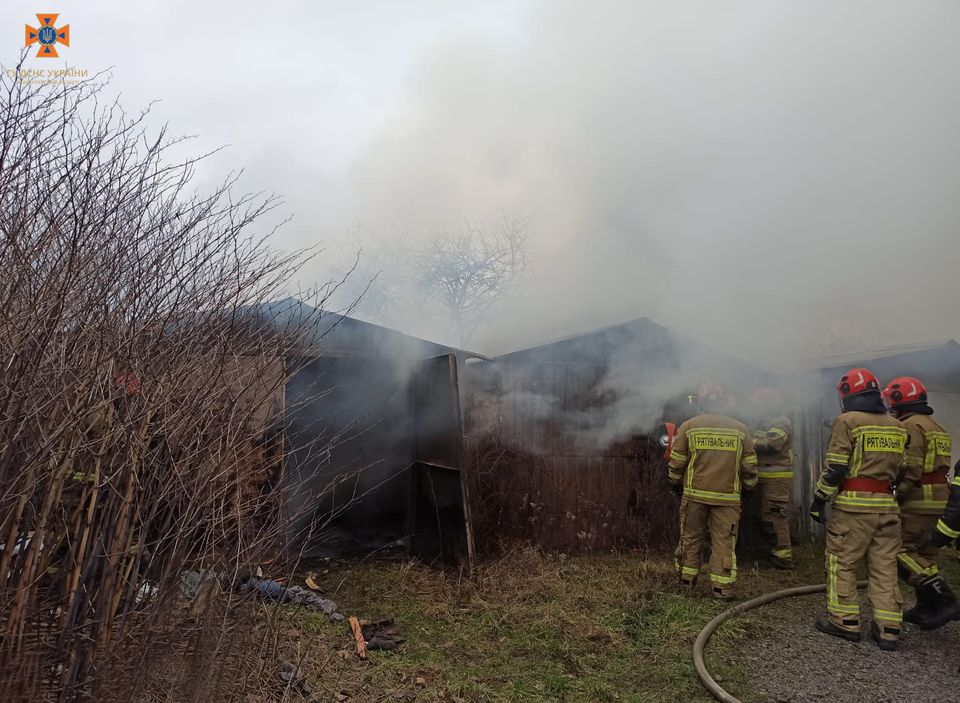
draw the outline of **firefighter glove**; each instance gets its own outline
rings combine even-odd
[[[681,496],[683,493],[683,485],[682,483],[670,481],[669,483],[669,487],[672,493],[677,496]]]
[[[815,498],[812,503],[809,512],[811,519],[821,524],[825,522],[825,512],[826,502],[819,498]]]

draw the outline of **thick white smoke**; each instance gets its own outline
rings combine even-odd
[[[855,0],[848,2],[634,2],[557,0],[535,3],[515,39],[443,45],[423,64],[384,128],[349,170],[351,200],[344,224],[364,223],[367,251],[401,233],[412,243],[467,220],[481,221],[503,210],[532,214],[532,268],[526,296],[504,299],[469,345],[489,354],[507,351],[550,337],[642,315],[755,361],[780,366],[825,346],[889,343],[957,335],[955,266],[958,250],[956,223],[960,217],[960,98],[953,73],[960,60],[954,29],[960,20],[960,4]],[[421,318],[412,325],[415,334],[444,335],[443,323]]]

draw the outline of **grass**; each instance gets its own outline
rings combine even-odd
[[[568,557],[526,550],[480,567],[470,581],[411,562],[366,562],[324,575],[321,586],[340,603],[342,612],[369,619],[391,616],[402,628],[406,643],[397,652],[372,652],[369,662],[357,661],[348,627],[293,608],[285,612],[286,644],[318,691],[316,700],[364,701],[535,702],[690,702],[711,700],[702,689],[693,670],[690,648],[705,622],[729,606],[707,598],[707,585],[695,598],[678,595],[671,557],[628,554]],[[740,691],[746,680],[735,659],[739,644],[773,625],[762,611],[737,618],[715,635],[708,650],[710,671],[733,693]],[[798,549],[798,571],[787,574],[742,564],[739,588],[744,598],[785,587],[822,581],[822,561],[819,550]]]

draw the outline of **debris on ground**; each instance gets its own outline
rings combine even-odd
[[[210,571],[200,572],[189,570],[181,573],[180,578],[180,591],[188,600],[194,600],[204,589],[212,587],[212,583],[218,583],[225,575]]]
[[[400,635],[400,629],[391,618],[372,622],[361,621],[352,615],[349,619],[349,624],[356,643],[356,655],[361,659],[367,659],[368,650],[394,651],[405,641]]]
[[[138,605],[142,605],[150,601],[155,596],[158,591],[158,585],[148,581],[143,581],[139,586],[135,594],[135,603]]]
[[[361,659],[366,659],[367,657],[366,641],[359,622],[357,618],[352,615],[349,619],[349,623],[356,641],[356,650],[357,656]]]
[[[313,687],[301,673],[300,669],[291,662],[285,662],[281,664],[278,674],[280,680],[293,689],[305,696],[310,696],[313,691]]]
[[[382,650],[391,651],[396,649],[405,641],[399,636],[400,630],[392,618],[369,623],[361,623],[361,630],[368,650]]]
[[[255,591],[264,597],[277,602],[284,602],[295,603],[327,615],[333,622],[342,622],[346,617],[337,611],[337,604],[332,600],[306,589],[296,586],[286,586],[274,580],[268,579],[259,579],[251,577],[241,588],[245,591]]]

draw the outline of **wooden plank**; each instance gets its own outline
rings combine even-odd
[[[449,355],[449,369],[450,389],[454,411],[456,416],[455,427],[456,448],[461,477],[461,488],[468,557],[468,572],[472,573],[475,567],[475,548],[470,491],[470,481],[472,474],[469,458],[465,451],[463,440],[463,425],[457,361],[455,355]]]
[[[359,621],[355,616],[349,616],[349,623],[355,638],[356,646],[356,651],[359,658],[363,660],[367,659],[367,655],[366,642],[363,636]]]

